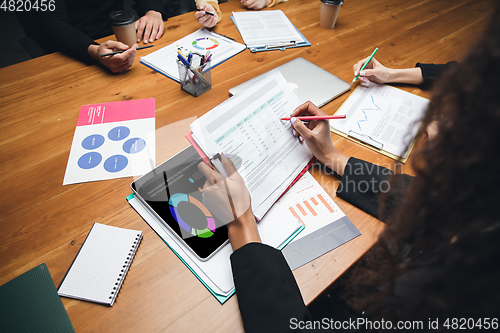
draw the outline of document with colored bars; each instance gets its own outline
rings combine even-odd
[[[298,219],[304,224],[305,228],[282,252],[289,265],[292,270],[301,266],[355,238],[361,234],[358,230],[347,217],[310,173],[306,172],[275,205],[287,209]]]

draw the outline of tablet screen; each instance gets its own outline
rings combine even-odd
[[[198,170],[198,165],[202,160],[194,148],[190,146],[131,184],[132,188],[144,203],[166,224],[177,234],[192,251],[202,259],[206,259],[228,240],[227,227],[203,205],[203,187],[207,178]]]

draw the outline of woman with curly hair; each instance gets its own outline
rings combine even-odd
[[[434,85],[433,96],[423,121],[423,130],[437,119],[437,135],[423,144],[413,155],[414,178],[407,175],[388,175],[388,170],[341,153],[333,146],[327,121],[313,121],[305,125],[300,120],[291,121],[297,135],[302,138],[318,160],[340,175],[342,179],[337,192],[338,196],[386,222],[386,227],[378,242],[356,265],[344,290],[348,303],[370,320],[410,320],[423,322],[422,331],[437,331],[428,325],[437,319],[439,330],[445,330],[446,318],[449,325],[461,323],[454,319],[473,319],[473,329],[488,321],[491,329],[494,321],[498,327],[500,288],[500,171],[500,96],[496,82],[500,74],[500,6],[484,34],[471,49],[463,61],[451,67]],[[261,243],[244,184],[230,160],[222,158],[229,175],[226,184],[231,192],[235,218],[228,226],[229,237],[234,251],[231,261],[240,310],[246,332],[280,332],[295,331],[290,319],[304,322],[314,320],[303,301],[293,276],[281,252]],[[297,108],[291,116],[324,115],[322,111],[309,102]],[[221,194],[217,190],[221,183],[217,179],[205,189],[206,201],[216,202]],[[376,190],[381,181],[390,181],[390,191],[385,194]],[[361,188],[362,180],[376,184],[368,189]],[[349,182],[359,184],[355,189],[346,187]],[[201,167],[209,179],[213,179],[211,172]]]

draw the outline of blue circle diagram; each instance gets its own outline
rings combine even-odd
[[[110,157],[104,162],[104,169],[109,172],[113,173],[118,172],[122,170],[128,165],[128,158],[122,155],[115,155]]]
[[[125,139],[130,133],[130,129],[127,127],[123,126],[119,126],[112,129],[108,132],[108,138],[111,140],[115,141],[119,141]]]
[[[91,169],[99,165],[102,160],[102,155],[96,152],[90,152],[81,156],[78,161],[78,166],[83,169]]]
[[[133,138],[128,140],[123,144],[123,149],[126,153],[133,154],[138,153],[144,149],[146,145],[146,141],[140,138]]]
[[[96,149],[103,145],[103,144],[105,140],[104,136],[103,136],[99,134],[92,134],[94,135],[87,136],[82,142],[82,146],[84,149],[91,150]]]

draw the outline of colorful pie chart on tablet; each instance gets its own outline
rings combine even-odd
[[[176,193],[169,198],[169,207],[171,214],[182,229],[183,229],[190,234],[202,238],[206,238],[210,237],[214,234],[216,227],[214,219],[209,211],[200,201],[189,195],[182,193]]]

